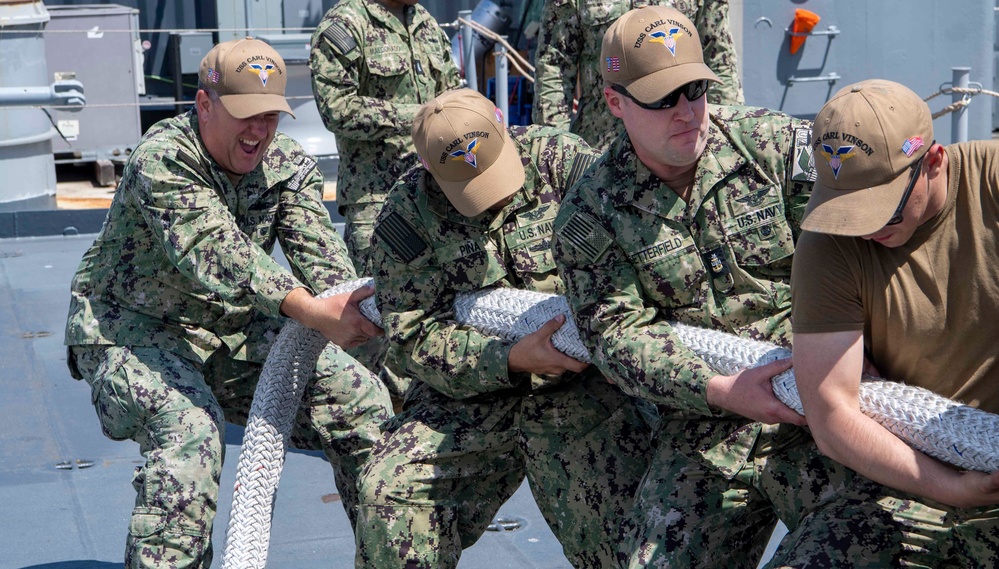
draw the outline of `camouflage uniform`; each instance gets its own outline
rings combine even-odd
[[[329,10],[313,34],[310,62],[313,78],[313,91],[325,126],[336,135],[340,162],[337,184],[337,204],[348,223],[347,242],[352,257],[363,273],[368,273],[367,258],[373,224],[390,188],[410,168],[419,162],[410,138],[413,117],[421,104],[460,84],[457,68],[452,60],[450,42],[433,17],[419,4],[406,8],[405,23],[373,0],[342,0]]]
[[[810,190],[809,124],[775,112],[736,106],[712,108],[706,150],[699,160],[689,201],[685,202],[638,160],[626,132],[613,141],[608,151],[566,197],[555,224],[554,251],[578,325],[598,367],[626,392],[660,406],[663,416],[657,434],[658,450],[638,495],[622,547],[634,567],[756,567],[778,516],[794,530],[803,512],[815,509],[830,491],[841,491],[852,483],[851,471],[830,463],[824,471],[829,478],[786,488],[782,485],[789,477],[771,455],[792,455],[807,462],[825,460],[799,447],[815,448],[805,431],[792,425],[767,426],[709,407],[706,401],[706,381],[717,373],[678,341],[668,321],[713,328],[786,346],[790,338],[790,272],[795,239]]]
[[[702,42],[705,62],[721,80],[721,84],[712,83],[707,94],[708,102],[716,104],[743,104],[743,97],[737,62],[737,56],[728,23],[728,0],[548,0],[545,5],[535,59],[535,99],[533,111],[533,122],[559,127],[580,135],[595,148],[606,148],[622,126],[606,109],[603,93],[604,82],[601,77],[601,45],[604,34],[615,20],[629,10],[648,5],[665,5],[674,7],[690,18],[695,25]],[[572,103],[578,80],[580,91],[577,112],[573,115]]]
[[[277,133],[260,165],[234,185],[201,143],[197,115],[193,112],[154,124],[129,159],[102,230],[83,259],[73,281],[66,335],[72,376],[88,380],[102,431],[111,439],[137,441],[147,462],[137,469],[133,483],[138,494],[129,527],[126,561],[127,567],[209,567],[212,559],[211,534],[224,452],[224,422],[245,423],[262,364],[284,321],[279,306],[292,289],[305,286],[317,293],[356,275],[321,200],[322,176],[297,142]],[[332,344],[323,353],[297,419],[292,444],[301,448],[322,449],[334,467],[337,485],[352,521],[357,474],[390,411],[388,394],[375,377]],[[277,240],[290,263],[291,272],[279,265],[270,255]]]
[[[420,5],[405,8],[405,23],[373,0],[342,0],[329,10],[313,34],[310,62],[313,90],[324,124],[335,134],[340,160],[337,185],[337,205],[346,222],[345,240],[351,257],[362,274],[374,274],[369,263],[371,235],[375,220],[390,188],[418,159],[411,142],[411,129],[414,116],[421,104],[460,84],[458,71],[451,57],[450,42],[433,17]],[[402,399],[410,380],[384,367],[385,339],[377,339],[351,352],[370,369],[378,370],[397,405]]]
[[[530,126],[509,129],[528,171],[525,185],[502,210],[465,218],[453,208],[428,172],[415,168],[391,194],[376,227],[374,240],[380,303],[391,343],[406,352],[405,362],[416,381],[405,410],[392,421],[361,476],[357,566],[382,569],[394,567],[454,568],[462,551],[478,539],[497,510],[527,475],[540,509],[575,567],[609,567],[615,562],[619,521],[631,504],[650,451],[650,430],[637,402],[606,381],[592,365],[580,374],[566,373],[556,379],[508,372],[507,362],[512,343],[455,323],[452,307],[456,293],[490,287],[509,287],[563,294],[550,249],[551,228],[562,194],[594,156],[581,139],[549,128]]]

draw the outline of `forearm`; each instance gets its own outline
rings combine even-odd
[[[809,424],[816,443],[823,454],[847,466],[868,478],[889,487],[959,507],[968,506],[962,493],[963,473],[912,448],[871,418],[863,414],[860,410],[841,407],[826,413],[807,413]]]
[[[912,448],[860,410],[859,396],[861,371],[863,366],[863,339],[861,330],[824,333],[800,333],[795,335],[793,355],[796,383],[814,440],[822,453],[867,477],[886,486],[956,506],[966,506],[968,498],[962,473]]]
[[[299,287],[291,290],[280,304],[280,311],[282,315],[292,319],[306,327],[315,328],[314,324],[316,308],[314,303],[315,298],[307,288]]]
[[[561,271],[566,280],[570,302],[584,342],[594,356],[594,364],[628,394],[651,402],[702,415],[713,415],[707,403],[706,383],[715,373],[680,341],[669,324],[656,318],[659,311],[645,305],[640,297],[624,292],[633,288],[626,284],[627,279],[616,280],[607,274],[600,275],[585,269]]]
[[[406,326],[407,315],[395,313],[388,321],[387,329],[391,339],[396,342],[402,340],[403,352],[408,355],[408,369],[415,376],[453,399],[462,399],[513,387],[518,379],[512,378],[508,366],[509,355],[513,343],[486,335],[444,319],[428,318]]]
[[[715,416],[719,413],[708,405],[707,394],[708,380],[716,374],[699,358],[679,342],[669,330],[669,325],[663,324],[639,328],[622,328],[620,333],[609,332],[599,339],[594,362],[605,375],[613,380],[624,392],[647,401],[693,415]]]
[[[314,82],[314,90],[319,110],[327,129],[335,133],[337,137],[358,140],[376,141],[392,137],[410,137],[413,120],[420,105],[394,103],[388,100],[358,95],[356,86],[341,79],[332,80],[326,77],[315,77]]]

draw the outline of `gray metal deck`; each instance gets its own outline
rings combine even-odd
[[[89,398],[89,386],[71,379],[65,365],[63,330],[68,305],[70,280],[93,235],[0,239],[0,493],[0,569],[113,569],[123,567],[123,544],[134,495],[130,484],[133,470],[142,461],[135,443],[110,441],[102,435]],[[330,500],[337,494],[328,463],[319,454],[293,451],[287,457],[275,508],[268,568],[353,568],[353,538],[341,503]],[[504,533],[489,532],[462,556],[461,568],[565,568],[570,566],[524,485],[499,513],[525,520],[521,529]],[[226,435],[227,453],[214,536],[216,551],[214,567],[220,567],[242,430],[230,424]]]

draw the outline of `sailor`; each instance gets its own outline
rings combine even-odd
[[[776,553],[803,552],[830,561],[816,566],[855,566],[864,555],[878,556],[859,533],[814,539],[812,532],[837,520],[835,511],[822,509],[829,496],[851,485],[853,471],[822,456],[803,427],[805,419],[775,398],[770,379],[791,366],[787,359],[723,376],[679,340],[672,322],[718,330],[787,347],[791,343],[790,278],[800,221],[810,190],[810,123],[767,109],[708,105],[705,95],[718,78],[704,63],[695,25],[676,9],[658,6],[632,10],[616,21],[604,37],[601,55],[614,64],[603,69],[603,94],[611,114],[623,123],[623,131],[567,195],[554,225],[553,252],[582,336],[601,372],[626,392],[659,406],[662,417],[654,439],[654,453],[627,523],[621,548],[629,567],[756,568],[779,518],[792,532]],[[646,41],[660,30],[673,38],[674,57],[668,45]],[[808,464],[822,464],[815,477],[803,479],[797,474]]]
[[[818,113],[812,135],[818,178],[805,216],[792,276],[795,378],[811,431],[823,453],[863,475],[862,493],[851,509],[869,543],[877,544],[882,566],[999,567],[999,474],[958,470],[914,449],[860,411],[858,396],[865,352],[883,377],[928,389],[992,413],[999,413],[999,369],[994,342],[999,333],[999,267],[993,260],[999,244],[999,145],[989,140],[943,146],[935,143],[929,106],[909,88],[891,81],[867,80],[842,88]],[[821,473],[820,462],[802,471],[802,480]],[[846,529],[842,526],[822,530],[827,536]],[[792,558],[791,567],[805,561]]]
[[[403,568],[454,569],[462,552],[478,540],[497,511],[528,477],[536,503],[574,567],[601,568],[615,566],[620,520],[629,509],[650,452],[649,412],[606,380],[596,369],[557,351],[550,336],[564,323],[564,316],[553,318],[537,331],[514,343],[457,322],[452,308],[456,294],[495,286],[559,294],[565,292],[549,251],[553,224],[562,196],[597,155],[579,137],[548,127],[504,127],[503,116],[493,103],[474,90],[449,91],[424,105],[416,115],[412,138],[425,166],[412,169],[390,194],[374,231],[374,255],[379,301],[391,345],[415,380],[404,410],[392,421],[363,473],[357,539],[357,566],[375,569]]]
[[[339,212],[346,218],[345,237],[350,255],[361,274],[372,275],[370,242],[375,220],[392,185],[410,168],[419,162],[410,137],[414,116],[421,104],[460,84],[457,68],[452,59],[449,40],[436,21],[417,0],[341,0],[329,10],[313,34],[310,62],[313,92],[325,126],[335,134],[340,161],[337,178],[336,196]],[[377,339],[354,352],[361,361],[380,376],[389,389],[396,407],[400,407],[410,380],[386,358],[386,343]]]
[[[707,95],[709,103],[717,105],[743,104],[744,100],[738,69],[737,55],[729,24],[729,0],[549,0],[545,3],[535,56],[535,100],[533,108],[533,122],[569,130],[581,136],[595,148],[606,149],[621,125],[606,111],[603,93],[602,68],[614,64],[601,59],[601,42],[606,31],[614,21],[627,11],[647,5],[672,6],[694,22],[707,65],[721,81],[713,85]],[[669,30],[661,30],[647,39],[664,45],[673,40],[666,35]],[[578,91],[578,105],[574,110],[573,103]]]
[[[99,236],[85,254],[72,283],[66,338],[72,375],[91,384],[93,404],[104,435],[114,440],[135,440],[144,459],[132,479],[137,496],[128,527],[125,567],[210,567],[213,556],[211,538],[225,447],[225,422],[245,424],[256,385],[272,342],[288,317],[318,331],[332,342],[322,353],[290,437],[293,447],[322,450],[332,465],[338,491],[353,524],[357,474],[391,409],[389,394],[379,380],[340,348],[352,348],[383,332],[360,313],[356,303],[374,292],[368,288],[319,300],[314,295],[357,275],[322,200],[322,175],[297,142],[275,132],[280,112],[292,113],[284,96],[288,70],[279,54],[263,41],[247,38],[218,44],[202,60],[194,110],[152,125],[130,156]],[[278,242],[292,269],[285,269],[270,256]]]

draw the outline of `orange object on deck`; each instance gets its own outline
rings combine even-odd
[[[794,34],[807,34],[811,32],[815,25],[819,22],[820,18],[817,14],[801,8],[795,10],[794,18],[791,29],[792,33],[790,40],[790,52],[792,55],[796,53],[805,42],[807,36]]]

